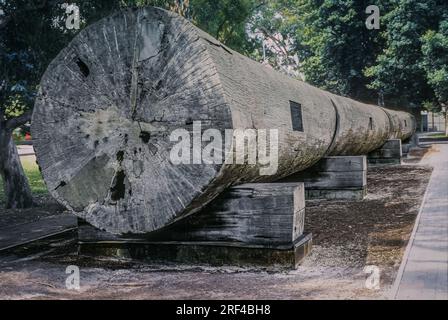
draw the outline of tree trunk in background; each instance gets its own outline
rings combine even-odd
[[[385,107],[384,94],[381,90],[378,94],[378,106],[383,107]]]
[[[445,114],[445,133],[448,137],[448,111],[446,111]]]
[[[6,199],[6,209],[12,208],[16,209],[23,208],[30,208],[33,204],[33,200],[31,190],[20,161],[17,149],[12,138],[12,132],[0,124],[0,175],[3,181],[3,186]]]

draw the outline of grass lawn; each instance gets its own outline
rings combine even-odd
[[[434,134],[436,135],[431,135],[428,137],[433,138],[437,138],[435,139],[440,138],[448,138],[448,136],[443,134]]]
[[[47,194],[47,189],[40,173],[37,165],[35,161],[35,156],[25,156],[21,157],[21,161],[26,174],[30,184],[32,191],[34,195],[38,195]],[[0,176],[0,201],[4,201],[5,197],[3,187],[3,182]]]

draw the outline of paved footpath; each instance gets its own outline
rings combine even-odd
[[[433,146],[434,152],[423,158],[421,164],[433,165],[434,169],[422,207],[396,280],[392,294],[395,299],[426,299],[448,300],[448,294],[448,144],[438,144]]]

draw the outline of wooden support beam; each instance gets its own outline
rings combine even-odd
[[[306,199],[363,199],[366,194],[367,178],[367,165],[365,156],[340,156],[336,157],[326,157],[321,160],[311,168],[293,175],[279,181],[282,182],[303,182],[305,186],[305,191]]]

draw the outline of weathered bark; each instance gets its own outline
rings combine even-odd
[[[3,186],[6,199],[6,209],[12,208],[17,209],[32,207],[33,201],[31,190],[27,179],[21,164],[17,149],[12,137],[12,131],[11,127],[13,123],[2,122],[0,125],[0,174],[3,181]]]
[[[80,217],[97,227],[116,234],[151,232],[197,212],[229,186],[249,182],[270,182],[308,168],[326,155],[362,155],[380,147],[390,138],[405,139],[411,135],[414,127],[411,115],[361,103],[329,93],[278,73],[231,50],[178,15],[157,8],[143,8],[136,10],[125,10],[84,29],[53,61],[43,77],[33,116],[32,131],[39,163],[49,190],[54,197]],[[199,164],[177,165],[170,162],[170,152],[174,144],[168,137],[173,130],[182,128],[193,134],[193,121],[202,121],[202,132],[212,127],[224,135],[224,129],[277,129],[279,133],[278,172],[269,176],[260,176],[260,165]]]

